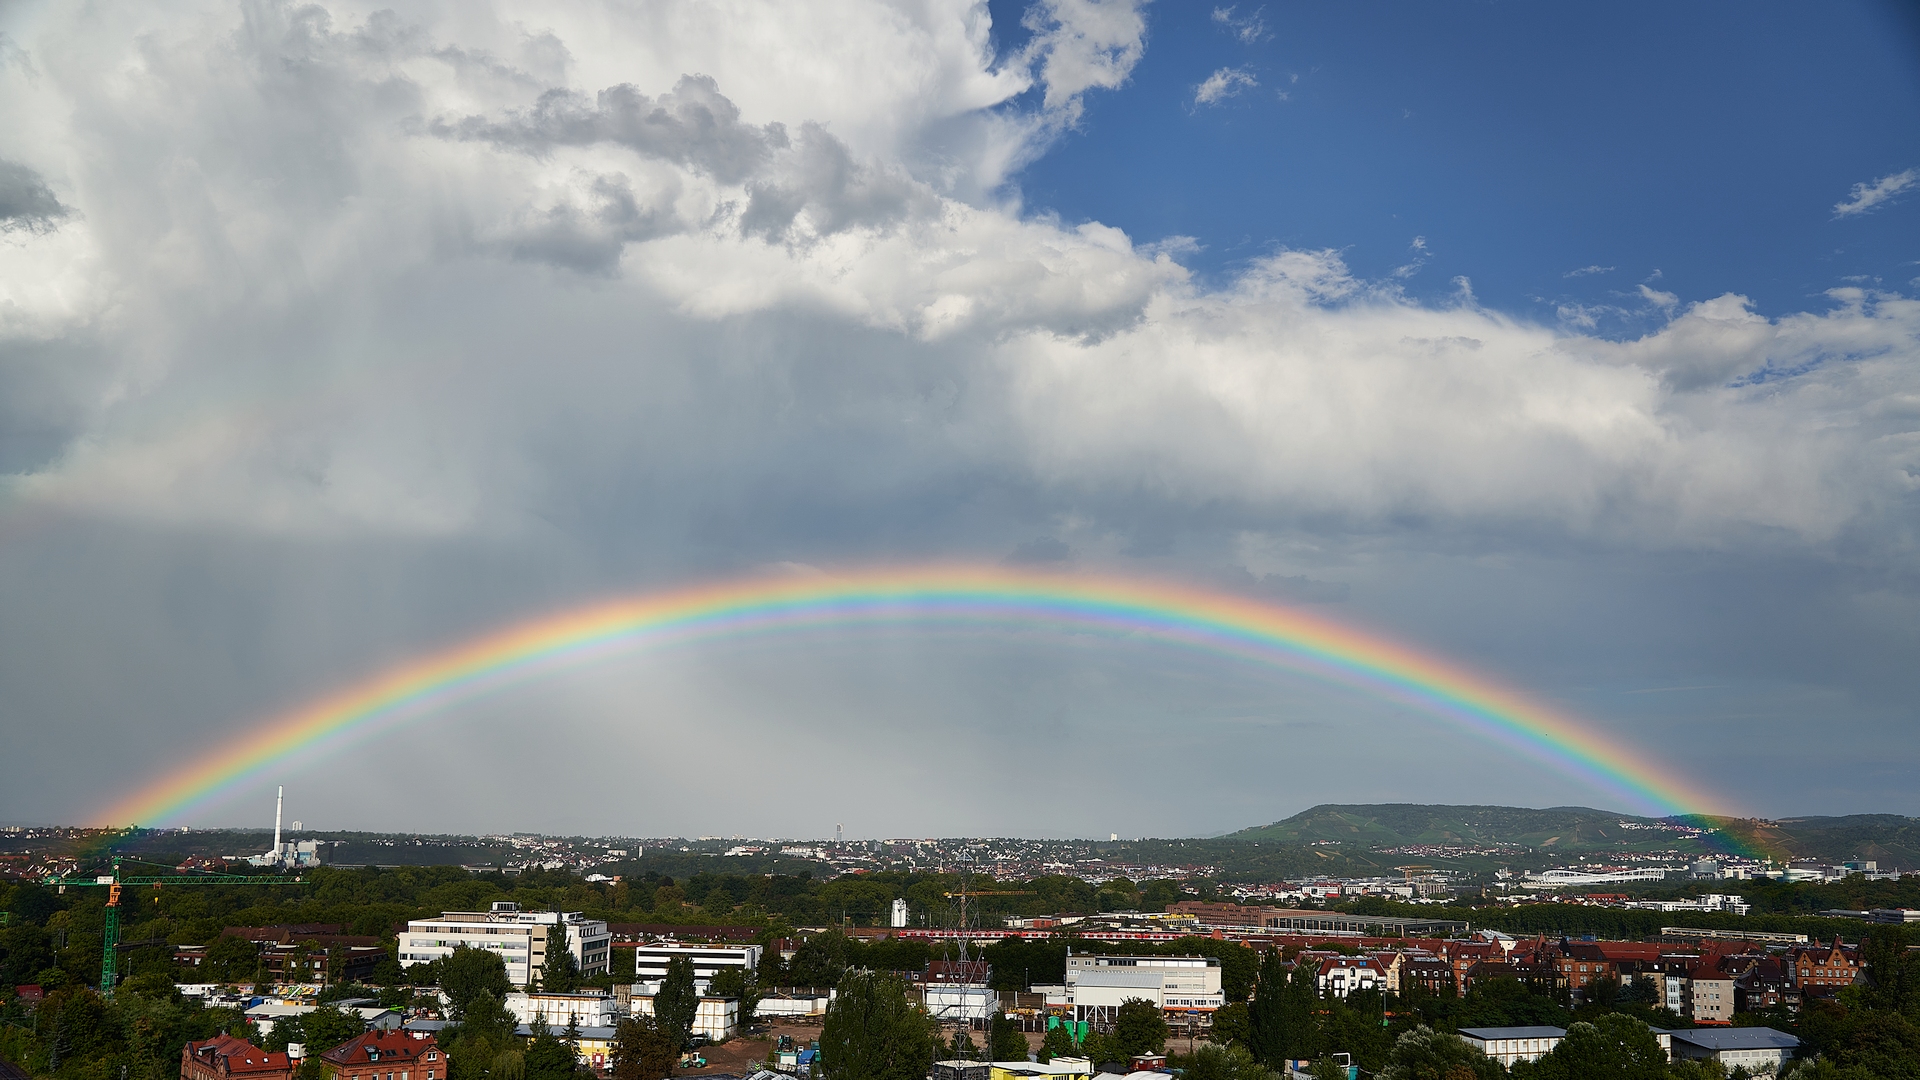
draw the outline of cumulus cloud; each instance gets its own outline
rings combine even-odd
[[[1244,70],[1233,68],[1220,68],[1195,88],[1193,102],[1197,105],[1212,105],[1237,95],[1242,90],[1257,87],[1257,80]]]
[[[1616,268],[1612,266],[1602,266],[1595,264],[1567,272],[1562,277],[1569,278],[1588,276],[1612,272]]]
[[[1848,197],[1835,205],[1833,211],[1836,217],[1852,216],[1868,212],[1885,204],[1920,181],[1920,168],[1912,168],[1887,175],[1872,182],[1861,182],[1854,185]]]
[[[601,90],[592,101],[567,88],[548,89],[530,108],[512,110],[501,120],[475,116],[436,120],[429,129],[440,136],[485,141],[501,147],[544,155],[561,146],[620,145],[642,156],[671,162],[709,173],[722,182],[736,183],[760,171],[774,151],[789,145],[785,127],[778,122],[762,126],[741,123],[739,107],[720,93],[712,77],[683,75],[672,90],[653,99],[628,83]]]
[[[459,16],[208,0],[189,14],[113,3],[48,9],[25,68],[0,69],[0,159],[33,161],[0,176],[0,209],[26,223],[0,243],[0,522],[75,521],[117,539],[112,573],[84,563],[93,545],[67,545],[75,580],[127,595],[212,597],[234,611],[309,588],[307,609],[333,612],[336,580],[361,581],[371,608],[269,636],[225,628],[211,671],[277,672],[295,686],[319,653],[372,666],[502,617],[613,587],[768,564],[944,556],[1137,565],[1216,576],[1241,536],[1348,538],[1474,557],[1569,545],[1616,554],[1761,552],[1880,566],[1908,559],[1920,465],[1920,303],[1892,292],[1839,289],[1809,311],[1767,315],[1736,294],[1695,301],[1644,289],[1653,329],[1614,340],[1574,315],[1554,327],[1480,307],[1468,287],[1438,303],[1355,273],[1336,251],[1275,250],[1221,283],[1201,283],[1171,257],[1192,245],[1027,214],[990,193],[1009,168],[1080,117],[1084,96],[1124,83],[1147,42],[1139,4],[1052,0],[1030,10],[1031,45],[998,58],[977,5],[676,5],[653,18],[509,4]],[[1298,603],[1346,600],[1349,572],[1312,553],[1264,564],[1246,590]],[[231,580],[216,566],[174,579],[164,559],[261,543],[326,565]],[[439,622],[394,599],[425,573]],[[7,603],[0,628],[26,640],[32,606]],[[179,718],[218,711],[180,687]],[[1209,102],[1254,82],[1226,68]],[[147,637],[172,639],[162,604]]]
[[[1123,84],[1144,53],[1146,32],[1143,0],[1037,0],[1023,17],[1023,25],[1034,34],[1023,53],[1023,62],[1036,66],[1044,91],[1044,107],[1058,123],[1070,125],[1077,122],[1083,110],[1083,97],[1089,90],[1117,88]]]

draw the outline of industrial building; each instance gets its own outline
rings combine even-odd
[[[399,939],[399,963],[406,968],[445,958],[460,946],[497,952],[505,963],[509,980],[522,990],[543,970],[550,943],[564,940],[582,974],[608,973],[611,938],[606,922],[584,918],[580,912],[522,912],[514,902],[496,902],[487,913],[446,912],[436,919],[410,921]]]

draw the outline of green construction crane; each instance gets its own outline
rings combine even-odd
[[[192,875],[148,875],[126,876],[121,873],[122,856],[113,856],[112,872],[90,878],[68,878],[49,876],[40,883],[50,886],[108,887],[109,892],[104,914],[104,943],[100,987],[103,996],[111,997],[117,977],[119,934],[119,910],[123,886],[150,885],[156,888],[175,885],[280,885],[297,884],[300,879],[264,881],[246,876],[205,871]]]

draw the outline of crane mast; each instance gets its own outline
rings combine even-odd
[[[88,878],[67,878],[52,876],[43,879],[42,884],[64,888],[68,886],[109,888],[104,913],[103,935],[104,939],[100,987],[103,996],[111,998],[118,973],[119,916],[123,887],[134,885],[150,885],[157,889],[163,886],[184,885],[262,885],[269,886],[297,884],[299,880],[262,881],[246,876],[207,871],[196,875],[122,875],[122,856],[113,856],[111,873]]]

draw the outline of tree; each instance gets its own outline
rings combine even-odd
[[[1864,980],[1855,990],[1861,1005],[1869,1009],[1903,1013],[1911,1018],[1920,1019],[1920,952],[1910,951],[1904,930],[1899,927],[1878,927],[1867,935],[1860,949]]]
[[[793,985],[817,987],[836,986],[848,968],[848,939],[836,930],[814,935],[806,939],[798,948],[789,966],[789,977]]]
[[[981,1056],[979,1049],[973,1041],[970,1032],[964,1026],[955,1029],[946,1049],[946,1059],[951,1060],[966,1061],[979,1060]]]
[[[745,968],[728,967],[716,972],[710,983],[710,992],[713,996],[734,999],[738,1002],[738,1026],[743,1033],[750,1027],[761,996],[755,980],[749,977]]]
[[[1248,1029],[1250,1048],[1256,1060],[1270,1068],[1279,1069],[1287,1059],[1304,1060],[1317,1056],[1320,1042],[1314,1017],[1318,1002],[1314,971],[1309,964],[1297,963],[1289,973],[1277,951],[1269,952],[1263,962],[1253,999],[1249,1006]]]
[[[1605,1076],[1619,1080],[1665,1080],[1667,1073],[1667,1054],[1660,1046],[1650,1027],[1637,1019],[1618,1013],[1603,1015],[1591,1023],[1577,1022],[1567,1029],[1567,1034],[1553,1050],[1534,1063],[1532,1075],[1543,1080],[1584,1080],[1589,1077]]]
[[[613,1080],[663,1080],[671,1074],[678,1051],[651,1017],[639,1017],[622,1021],[617,1027],[612,1054]]]
[[[1460,1025],[1476,1027],[1529,1026],[1552,1026],[1567,1027],[1569,1014],[1548,996],[1534,990],[1519,980],[1507,976],[1487,980],[1473,987],[1465,996],[1460,1017]]]
[[[1202,1046],[1192,1055],[1181,1060],[1184,1080],[1276,1080],[1275,1074],[1257,1062],[1246,1048],[1240,1045],[1226,1046],[1208,1044]]]
[[[1212,1019],[1211,1042],[1220,1045],[1237,1045],[1250,1048],[1250,1005],[1246,1002],[1234,1002],[1217,1009]]]
[[[662,985],[654,1000],[654,1014],[660,1029],[673,1043],[676,1053],[685,1047],[698,1011],[699,998],[695,991],[693,967],[690,958],[675,955],[669,962]]]
[[[1079,1051],[1071,1032],[1065,1025],[1059,1025],[1046,1030],[1038,1056],[1040,1063],[1046,1063],[1057,1057],[1076,1055]]]
[[[517,1028],[517,1021],[505,1007],[501,998],[483,989],[469,1000],[456,1025],[456,1034],[467,1034],[483,1039],[497,1048],[503,1048]]]
[[[565,923],[558,923],[548,928],[545,956],[540,976],[541,990],[548,993],[571,993],[577,988],[579,980],[579,967],[570,947]]]
[[[1497,1080],[1507,1072],[1495,1061],[1456,1035],[1437,1032],[1424,1025],[1402,1034],[1388,1055],[1388,1064],[1379,1072],[1380,1080]]]
[[[1163,1054],[1168,1034],[1168,1026],[1158,1005],[1148,999],[1132,998],[1124,1000],[1117,1011],[1113,1039],[1121,1054],[1128,1057],[1144,1054]]]
[[[358,1014],[348,1014],[331,1005],[324,1004],[305,1015],[285,1017],[277,1021],[260,1045],[269,1051],[282,1052],[290,1043],[301,1043],[307,1047],[309,1054],[315,1057],[365,1032],[365,1024]]]
[[[756,973],[756,982],[761,986],[770,987],[788,985],[786,969],[777,942],[771,940],[765,943]]]
[[[1114,1064],[1117,1060],[1128,1056],[1119,1046],[1118,1041],[1111,1036],[1094,1030],[1089,1030],[1081,1042],[1081,1056],[1087,1057],[1098,1070],[1101,1066]],[[1124,1067],[1119,1071],[1126,1072]]]
[[[1249,1047],[1256,1060],[1271,1067],[1279,1065],[1287,1056],[1289,1037],[1286,1000],[1288,973],[1279,948],[1272,948],[1263,957],[1252,998],[1248,1004],[1247,1033]]]
[[[524,1080],[573,1080],[578,1070],[578,1060],[574,1049],[555,1036],[544,1020],[536,1017],[532,1029],[532,1035],[524,1055]]]
[[[507,975],[504,961],[497,953],[487,950],[470,948],[463,945],[455,949],[440,965],[439,984],[450,1000],[455,1018],[463,1018],[474,1000],[481,994],[490,994],[497,1003],[514,990]]]
[[[208,945],[201,965],[210,981],[221,983],[252,981],[258,967],[259,949],[255,943],[241,936],[224,934]]]
[[[897,976],[866,971],[848,972],[840,981],[824,1021],[820,1041],[820,1062],[828,1080],[923,1080],[934,1058],[937,1035],[933,1021],[922,1009],[908,1001],[904,984]]]
[[[1025,1061],[1029,1059],[1030,1050],[1026,1036],[1015,1021],[996,1010],[989,1021],[988,1042],[989,1061]]]

